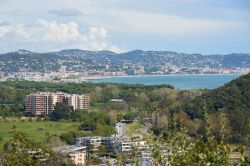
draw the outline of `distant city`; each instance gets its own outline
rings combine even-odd
[[[89,51],[74,49],[64,50],[58,52],[38,53],[32,52],[25,50],[20,50],[4,54],[0,54],[0,81],[4,81],[10,79],[17,79],[35,81],[49,81],[53,80],[55,81],[72,80],[76,79],[79,81],[96,78],[111,76],[142,75],[156,75],[179,74],[245,74],[250,72],[250,54],[205,55],[197,54],[188,54],[165,51],[147,51],[137,50],[119,54],[108,51]]]

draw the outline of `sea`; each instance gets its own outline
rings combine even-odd
[[[157,85],[168,84],[173,86],[178,89],[214,89],[224,85],[234,79],[238,78],[241,75],[237,74],[191,74],[181,75],[177,74],[179,75],[156,75],[134,76],[118,76],[95,79],[89,80],[90,82],[97,83],[117,83],[136,84],[153,85]]]

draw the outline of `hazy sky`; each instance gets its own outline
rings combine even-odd
[[[6,52],[21,49],[27,49],[33,51],[45,52],[71,48],[76,48],[92,50],[109,50],[117,52],[129,51],[134,49],[153,50],[164,50],[191,53],[201,53],[206,54],[239,52],[250,53],[250,0],[0,0],[0,52]]]

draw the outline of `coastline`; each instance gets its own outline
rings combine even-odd
[[[230,73],[232,74],[182,74],[160,75],[152,75],[120,76],[113,76],[105,77],[99,78],[101,77],[95,77],[95,79],[91,79],[85,81],[95,83],[117,83],[134,84],[155,85],[160,85],[164,84],[171,85],[178,89],[214,89],[224,85],[232,80],[237,78],[241,76],[243,74],[234,74]]]
[[[224,73],[220,74],[219,73],[217,74],[170,74],[158,75],[154,74],[146,75],[128,75],[112,76],[101,76],[85,77],[81,79],[88,81],[94,80],[98,80],[112,78],[123,78],[140,77],[155,77],[155,76],[159,77],[170,76],[208,76],[212,75],[210,76],[217,75],[236,75],[240,76],[248,73],[234,73],[222,74]]]

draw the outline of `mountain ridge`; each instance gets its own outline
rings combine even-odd
[[[250,54],[235,53],[223,55],[217,54],[209,55],[180,53],[169,51],[151,51],[135,50],[123,53],[115,53],[111,51],[92,51],[76,49],[67,49],[54,52],[39,53],[26,50],[20,50],[4,54],[0,54],[0,71],[5,72],[16,72],[20,71],[35,72],[58,71],[61,66],[66,66],[67,71],[106,71],[113,72],[117,71],[121,72],[130,73],[130,70],[134,70],[138,68],[144,68],[146,74],[162,70],[164,72],[163,66],[167,69],[176,67],[184,70],[185,73],[186,68],[192,70],[191,72],[196,72],[196,69],[203,68],[250,68]]]
[[[40,54],[48,53],[55,54],[66,52],[69,52],[67,53],[74,51],[84,52],[99,53],[107,53],[119,55],[121,54],[134,53],[138,52],[145,53],[155,52],[158,53],[165,53],[163,52],[185,55],[195,55],[208,56],[219,55],[223,56],[232,55],[242,55],[242,54],[250,56],[250,53],[239,52],[235,52],[223,54],[222,53],[204,54],[195,52],[193,53],[187,53],[175,51],[163,50],[145,50],[137,49],[129,51],[118,53],[108,50],[97,50],[99,51],[88,50],[73,48],[71,49],[64,49],[57,51],[40,52],[27,50],[28,49],[19,49],[15,51],[6,52],[4,53],[0,53],[0,55],[11,53],[20,52],[26,52]]]

